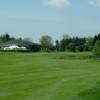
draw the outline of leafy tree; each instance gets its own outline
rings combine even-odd
[[[50,49],[53,45],[53,41],[51,36],[45,35],[40,38],[40,42],[42,49],[42,51],[49,51]]]

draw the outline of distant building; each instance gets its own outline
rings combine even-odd
[[[20,47],[16,45],[11,45],[13,46],[3,47],[3,49],[4,51],[9,50],[27,50],[27,48],[25,47]]]

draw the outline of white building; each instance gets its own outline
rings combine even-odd
[[[13,46],[5,47],[4,46],[3,50],[27,50],[27,48],[25,47],[20,47],[16,45],[11,45]]]

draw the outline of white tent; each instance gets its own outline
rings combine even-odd
[[[20,47],[16,45],[11,45],[13,46],[5,47],[4,46],[3,50],[26,50],[26,47]]]

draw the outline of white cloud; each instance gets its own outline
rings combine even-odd
[[[44,4],[47,6],[58,7],[65,7],[69,6],[70,3],[69,0],[44,0]]]
[[[89,0],[89,3],[94,6],[99,7],[100,7],[100,0]]]

